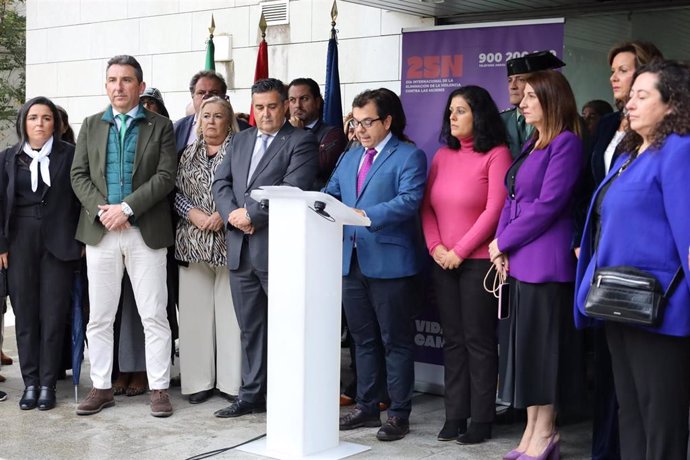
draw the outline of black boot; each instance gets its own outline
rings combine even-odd
[[[457,440],[458,444],[477,444],[483,442],[487,439],[491,439],[492,423],[471,422],[465,434],[459,436]]]
[[[56,404],[56,391],[54,387],[46,386],[40,386],[40,393],[38,398],[37,405],[39,410],[49,410],[54,408]]]
[[[38,393],[38,387],[31,385],[26,387],[20,400],[19,405],[21,410],[30,410],[36,407],[39,394]]]
[[[467,419],[461,419],[459,420],[446,420],[442,428],[437,437],[438,441],[447,441],[456,440],[460,434],[464,434],[467,430]]]

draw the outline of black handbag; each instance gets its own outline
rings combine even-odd
[[[585,311],[588,316],[599,319],[646,326],[656,326],[662,321],[664,304],[670,295],[682,273],[682,266],[678,268],[673,278],[665,291],[654,276],[642,270],[628,266],[616,266],[596,269],[585,303]]]

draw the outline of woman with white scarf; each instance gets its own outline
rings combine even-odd
[[[79,204],[71,188],[70,170],[74,152],[74,146],[61,141],[60,116],[54,104],[46,97],[36,97],[25,103],[19,111],[17,125],[18,144],[0,152],[0,268],[6,268],[11,302],[16,318],[16,333],[20,366],[25,387],[19,406],[23,410],[50,410],[56,405],[55,385],[61,366],[65,324],[68,320],[72,280],[75,263],[81,256],[81,245],[74,239],[79,213]]]

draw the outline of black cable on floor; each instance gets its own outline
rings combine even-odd
[[[184,460],[199,460],[208,458],[225,452],[236,448],[249,443],[253,442],[266,436],[265,433],[256,437],[235,445],[233,446],[219,449],[203,453],[190,457]]]

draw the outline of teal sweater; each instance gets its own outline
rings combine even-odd
[[[139,125],[140,120],[145,120],[143,108],[140,106],[136,116],[130,123],[125,134],[124,147],[124,153],[120,148],[120,141],[118,129],[111,106],[104,113],[102,120],[111,124],[109,131],[107,144],[105,173],[107,188],[107,199],[109,204],[118,204],[122,202],[126,196],[132,193],[132,179],[133,169],[139,130]]]

